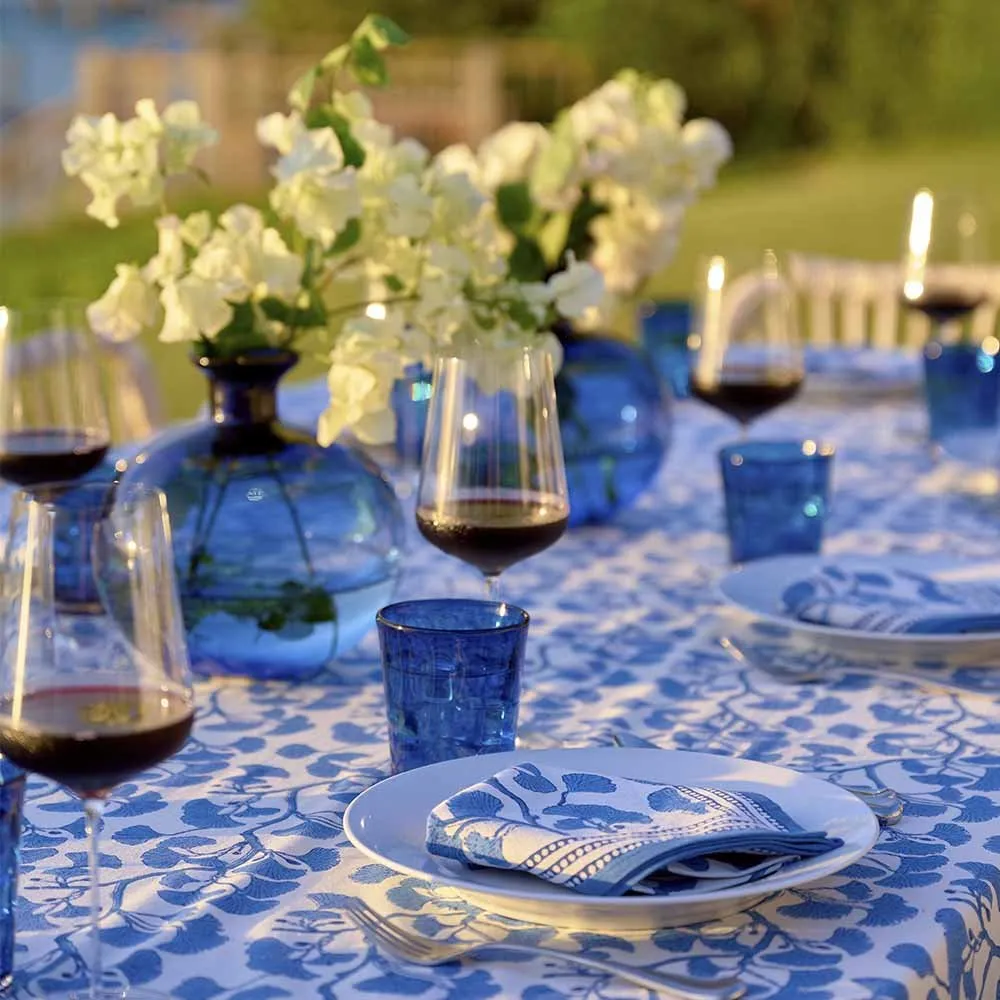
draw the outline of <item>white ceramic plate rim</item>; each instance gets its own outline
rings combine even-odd
[[[833,556],[813,555],[788,555],[760,559],[733,570],[718,582],[717,589],[726,603],[750,612],[758,619],[802,632],[820,636],[912,646],[939,646],[944,643],[964,646],[1000,642],[1000,632],[996,631],[961,634],[938,633],[922,634],[879,632],[830,626],[804,621],[778,609],[767,609],[762,603],[775,597],[769,581],[779,579],[779,590],[825,565],[834,563],[851,567],[870,567],[877,570],[888,566],[928,573],[975,565],[945,556],[929,554],[911,555],[895,554],[875,557],[846,554]],[[733,584],[749,583],[752,591],[761,596],[761,604],[746,601],[733,593]]]
[[[675,750],[635,748],[576,748],[500,753],[440,762],[393,776],[367,788],[352,801],[344,814],[344,830],[353,845],[366,856],[397,871],[475,896],[564,904],[568,901],[581,908],[634,910],[667,908],[761,897],[785,889],[803,885],[835,873],[866,855],[879,837],[879,825],[873,812],[857,797],[820,778],[778,766],[719,755]],[[653,767],[674,782],[698,780],[684,777],[685,765],[733,772],[701,780],[710,785],[758,790],[772,797],[799,823],[810,823],[801,808],[803,790],[836,806],[843,846],[818,857],[791,863],[774,875],[747,884],[713,892],[681,892],[665,896],[596,897],[583,895],[527,876],[514,888],[489,884],[490,873],[463,874],[459,865],[423,852],[433,864],[452,865],[434,872],[408,863],[373,844],[363,826],[388,796],[391,811],[398,815],[409,788],[433,790],[433,804],[516,763],[550,761],[561,766],[640,776]],[[401,839],[394,846],[414,847],[413,842]]]

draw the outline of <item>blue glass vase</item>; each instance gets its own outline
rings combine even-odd
[[[359,449],[338,444],[323,449],[309,432],[280,423],[276,410],[276,385],[299,359],[292,351],[265,350],[226,360],[197,358],[210,383],[211,420],[174,428],[156,437],[138,454],[122,477],[122,486],[139,483],[161,488],[166,493],[171,518],[178,582],[192,662],[198,672],[242,674],[262,678],[293,678],[311,675],[356,644],[373,625],[376,611],[393,596],[404,531],[399,501],[378,466]]]
[[[658,376],[647,354],[635,346],[601,335],[579,335],[565,328],[556,330],[564,350],[563,365],[555,378],[571,508],[570,526],[605,522],[633,503],[648,488],[658,472],[669,446],[671,421],[668,391]]]

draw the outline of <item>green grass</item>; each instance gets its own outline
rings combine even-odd
[[[994,180],[1000,159],[1000,138],[960,143],[951,141],[932,148],[852,152],[751,163],[737,161],[723,172],[719,185],[689,212],[677,260],[649,289],[657,295],[684,296],[690,291],[699,255],[724,249],[776,247],[870,259],[895,259],[900,253],[909,200],[914,190],[922,185],[974,193],[988,217],[1000,222],[1000,188]],[[126,220],[118,230],[108,230],[81,214],[40,232],[7,232],[0,236],[0,301],[15,307],[40,297],[64,296],[94,298],[102,293],[119,261],[144,261],[155,250],[153,229],[149,218]],[[151,338],[148,345],[165,389],[165,401],[172,418],[194,414],[205,395],[202,377],[190,366],[183,346],[158,344]],[[1000,256],[997,232],[993,232],[993,256]],[[317,372],[315,365],[303,366],[302,375]],[[213,196],[214,208],[229,201]]]

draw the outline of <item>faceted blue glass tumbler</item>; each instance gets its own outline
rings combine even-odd
[[[12,980],[14,955],[15,933],[13,906],[16,897],[17,875],[17,855],[20,837],[25,778],[24,772],[4,758],[0,756],[0,991],[6,990]]]
[[[521,678],[529,619],[527,612],[508,604],[466,599],[437,599],[401,602],[383,608],[377,615],[387,709],[392,774],[446,759],[514,750]]]
[[[640,307],[639,314],[643,346],[652,358],[659,375],[670,388],[675,399],[683,399],[689,396],[690,354],[688,340],[692,322],[692,304],[685,300],[668,300],[643,303]]]
[[[928,413],[930,439],[939,445],[956,436],[978,431],[992,432],[998,427],[998,403],[1000,399],[1000,374],[993,337],[983,345],[927,343],[924,353],[925,394]],[[993,354],[983,348],[993,346]]]
[[[773,555],[819,552],[829,500],[833,447],[813,441],[760,441],[754,440],[722,448],[719,454],[725,497],[726,522],[732,563],[739,563]]]

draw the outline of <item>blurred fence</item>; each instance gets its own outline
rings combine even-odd
[[[73,104],[36,109],[15,118],[0,131],[0,224],[43,222],[64,204],[59,158],[67,125],[73,113],[130,115],[137,99],[149,96],[159,105],[185,97],[198,101],[204,118],[220,131],[220,142],[199,159],[218,188],[247,191],[266,185],[273,154],[257,143],[254,124],[261,115],[285,108],[288,86],[317,58],[253,49],[230,51],[202,50],[182,52],[88,48],[78,58],[76,95]],[[557,45],[537,39],[459,43],[422,42],[392,55],[391,86],[372,95],[378,118],[435,149],[460,140],[474,145],[510,118],[543,118],[581,95],[594,83],[588,63]]]

